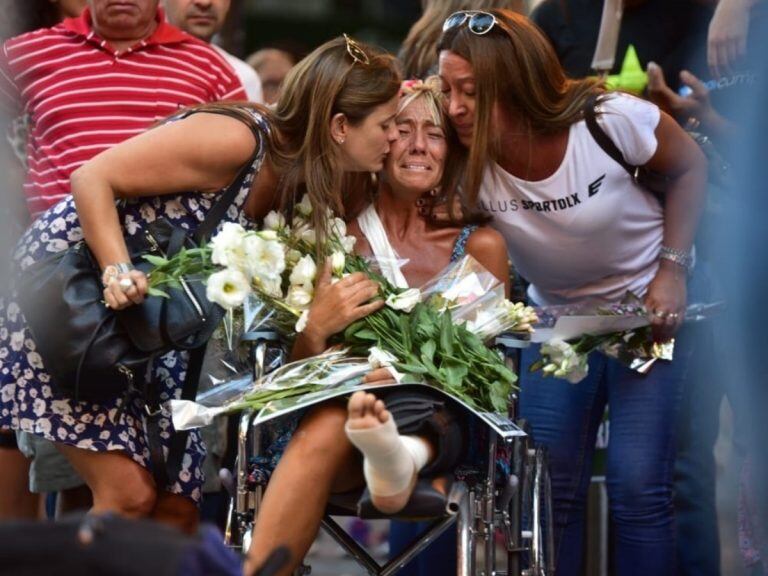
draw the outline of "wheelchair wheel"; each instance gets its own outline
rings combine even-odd
[[[551,576],[554,572],[554,550],[551,487],[546,449],[535,446],[529,436],[520,440],[516,450],[514,472],[518,479],[520,490],[510,504],[510,517],[515,519],[516,546],[509,550],[508,561],[510,575],[531,576]],[[519,426],[528,432],[526,422],[521,422]]]
[[[245,410],[240,417],[237,439],[237,456],[235,461],[234,482],[225,530],[225,544],[244,553],[249,549],[255,514],[255,510],[259,507],[266,480],[250,475],[249,462],[251,457],[260,454],[262,441],[260,430],[252,428],[251,421],[255,415],[252,410]],[[279,367],[286,361],[287,354],[276,332],[266,330],[245,333],[241,339],[251,342],[251,350],[250,357],[255,381]]]

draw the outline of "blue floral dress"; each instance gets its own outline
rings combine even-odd
[[[100,404],[77,402],[60,394],[49,385],[50,381],[19,307],[12,295],[8,302],[0,302],[0,429],[14,429],[38,435],[51,441],[98,452],[121,451],[146,468],[151,469],[145,429],[143,402],[138,394],[130,399],[124,408],[118,399]],[[149,223],[160,218],[188,230],[194,230],[204,219],[217,198],[217,194],[189,193],[143,198],[128,202],[118,207],[125,234],[136,235]],[[71,195],[41,215],[19,241],[14,258],[17,266],[23,270],[35,262],[68,248],[84,238],[73,200]],[[190,433],[179,476],[165,490],[199,501],[203,479],[201,465],[206,453],[198,432]],[[160,396],[163,401],[179,397],[185,376],[188,353],[172,351],[156,359],[154,366],[155,380],[162,386]],[[254,178],[261,166],[266,151],[263,137],[250,171],[224,219],[251,226],[242,209]],[[166,454],[172,431],[170,417],[163,419],[161,436]],[[257,112],[249,110],[258,126],[265,134],[268,130],[267,122]]]

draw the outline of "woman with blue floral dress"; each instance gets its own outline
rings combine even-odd
[[[324,44],[298,64],[287,79],[283,95],[274,110],[235,105],[206,105],[180,116],[95,157],[72,175],[72,195],[42,215],[20,240],[15,257],[20,270],[85,240],[104,272],[104,299],[109,308],[120,309],[141,303],[147,291],[147,279],[141,272],[131,269],[124,237],[140,234],[150,222],[160,218],[192,232],[202,223],[220,191],[250,162],[247,177],[223,220],[249,225],[273,208],[288,204],[299,186],[307,191],[318,215],[342,206],[341,195],[345,173],[379,171],[395,135],[393,122],[400,79],[393,57],[341,36]],[[54,441],[93,491],[95,512],[114,512],[133,517],[150,516],[190,529],[195,525],[202,481],[200,465],[205,453],[197,433],[190,433],[178,478],[171,478],[168,486],[155,486],[151,470],[142,397],[134,396],[122,406],[118,398],[98,404],[76,401],[63,395],[52,384],[14,296],[0,305],[0,428],[26,431]],[[170,352],[157,359],[152,369],[163,401],[179,396],[187,364],[187,353]],[[169,417],[162,420],[161,434],[166,452],[173,430]]]

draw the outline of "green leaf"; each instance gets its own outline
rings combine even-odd
[[[454,349],[454,333],[451,315],[448,313],[443,313],[441,318],[440,341],[440,345],[441,351],[452,356]]]
[[[355,338],[362,340],[367,340],[375,342],[379,340],[377,334],[368,328],[362,328],[350,334]]]
[[[421,356],[422,360],[426,362],[433,363],[433,360],[436,349],[436,343],[432,340],[428,340],[422,344],[420,348]]]
[[[169,260],[165,258],[158,256],[150,254],[146,254],[141,257],[154,266],[159,267],[165,266],[169,264]]]
[[[405,372],[422,375],[430,372],[422,365],[420,364],[404,363],[396,362],[395,367],[402,372]]]
[[[170,298],[170,295],[166,292],[158,288],[150,286],[148,289],[148,295],[153,296],[166,298]]]
[[[441,368],[441,369],[446,375],[446,384],[451,387],[460,388],[468,372],[467,368],[465,366],[457,365],[448,365]]]

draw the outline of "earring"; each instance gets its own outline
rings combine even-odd
[[[338,139],[338,144],[343,145],[345,142],[345,137],[344,139],[343,137]]]

